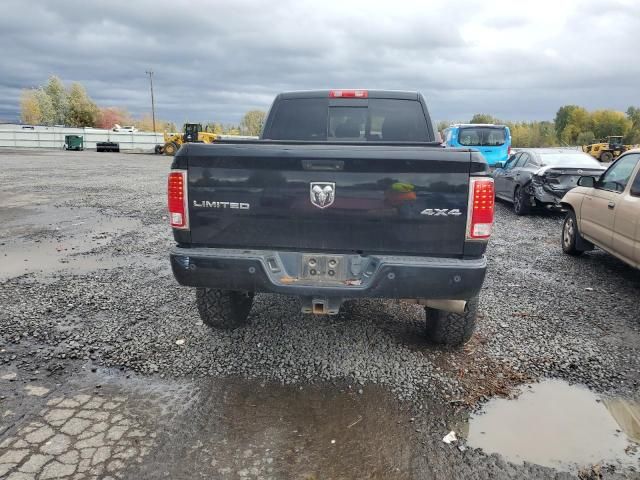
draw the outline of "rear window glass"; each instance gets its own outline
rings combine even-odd
[[[331,140],[349,140],[360,141],[365,140],[366,136],[367,119],[368,109],[365,107],[331,107],[329,111],[329,127],[328,138]]]
[[[315,141],[329,140],[334,141],[390,141],[429,142],[429,136],[426,118],[419,101],[391,99],[370,99],[362,101],[362,106],[353,106],[353,99],[348,106],[333,105],[329,107],[328,99],[312,98],[308,99],[289,99],[280,102],[264,138],[279,140],[292,140]]]
[[[394,141],[427,142],[428,138],[427,122],[420,102],[411,100],[373,99],[369,99],[369,124],[367,130],[367,139],[374,141]]]
[[[484,127],[466,127],[460,129],[458,141],[462,146],[501,146],[505,144],[506,140],[506,131],[504,128]]]
[[[270,129],[265,138],[276,140],[291,140],[314,141],[326,140],[327,136],[327,119],[328,99],[316,98],[309,98],[305,99],[293,99],[280,101],[271,124]]]

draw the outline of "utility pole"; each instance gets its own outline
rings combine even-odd
[[[151,70],[150,71],[146,71],[146,74],[150,75],[149,76],[150,81],[151,99],[152,111],[152,115],[153,129],[154,133],[156,132],[155,115],[154,93],[153,90],[153,76],[154,72]]]

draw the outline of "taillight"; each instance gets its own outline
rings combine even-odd
[[[189,229],[188,220],[187,193],[187,172],[184,170],[174,170],[169,173],[167,193],[168,195],[168,207],[170,219],[170,224],[173,228],[182,229]]]
[[[512,156],[511,155],[511,146],[508,146],[508,157]]]
[[[368,98],[368,90],[332,90],[328,93],[330,98]]]
[[[494,219],[495,196],[494,189],[494,182],[492,178],[472,178],[470,180],[469,209],[469,215],[467,233],[467,238],[472,240],[479,239],[487,239],[491,236]]]

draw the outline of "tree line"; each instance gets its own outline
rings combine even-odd
[[[56,76],[50,76],[46,84],[37,88],[22,90],[20,102],[21,121],[26,124],[33,125],[44,125],[48,126],[59,125],[70,127],[91,127],[107,129],[111,129],[117,124],[121,126],[133,126],[142,131],[153,131],[153,120],[151,114],[147,114],[135,119],[125,108],[117,107],[99,107],[91,98],[82,84],[75,82],[68,87]],[[251,110],[245,114],[238,125],[215,122],[206,123],[204,127],[207,131],[220,134],[243,135],[259,135],[264,120],[265,112],[258,110]],[[177,126],[172,122],[156,118],[156,131],[178,132]]]
[[[626,112],[604,109],[596,110],[591,112],[584,108],[576,105],[566,105],[559,108],[553,121],[523,121],[519,122],[503,121],[489,114],[474,114],[468,123],[478,124],[483,123],[503,124],[509,127],[512,137],[512,146],[517,147],[545,147],[583,145],[605,140],[607,136],[623,136],[623,143],[634,145],[640,143],[640,108],[631,106]],[[442,131],[450,125],[450,121],[440,121],[437,130]]]
[[[58,76],[50,76],[46,84],[37,88],[22,90],[20,102],[21,121],[26,124],[51,126],[56,125],[71,127],[90,127],[110,129],[116,125],[127,126],[132,125],[140,130],[153,131],[153,120],[150,114],[144,115],[140,118],[135,118],[122,108],[116,107],[99,107],[91,98],[82,84],[78,82],[71,83],[67,88]],[[174,131],[176,127],[172,122],[161,120],[156,120],[156,129]]]
[[[591,112],[578,105],[564,105],[558,109],[553,121],[502,121],[489,114],[475,114],[468,123],[485,123],[504,124],[510,127],[513,147],[548,147],[564,145],[582,145],[604,140],[607,136],[616,135],[623,136],[625,144],[640,144],[640,107],[629,107],[626,112],[604,109]],[[90,97],[82,84],[75,82],[66,87],[58,77],[52,75],[44,86],[23,90],[20,103],[22,123],[34,125],[62,125],[72,127],[93,127],[111,129],[115,125],[132,125],[143,131],[153,131],[152,115],[147,114],[135,119],[126,109],[117,107],[99,107]],[[215,121],[203,124],[205,130],[213,133],[237,135],[259,135],[266,115],[264,111],[252,110],[245,113],[239,124],[223,124]],[[172,122],[156,118],[156,131],[178,132],[177,126]],[[452,123],[443,120],[437,124],[441,132]]]
[[[261,132],[266,114],[266,112],[259,110],[250,110],[244,114],[239,125],[229,124],[225,125],[219,122],[210,122],[205,125],[205,130],[217,134],[240,135],[258,136]]]

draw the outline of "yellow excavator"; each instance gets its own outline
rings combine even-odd
[[[197,142],[202,143],[213,143],[217,138],[216,134],[204,131],[201,124],[193,124],[189,123],[184,125],[184,133],[164,133],[164,145],[156,145],[155,152],[159,154],[162,153],[173,157],[183,143]]]
[[[582,150],[603,163],[609,163],[626,151],[634,147],[631,145],[623,145],[623,136],[608,136],[605,142],[596,143],[582,146]]]

